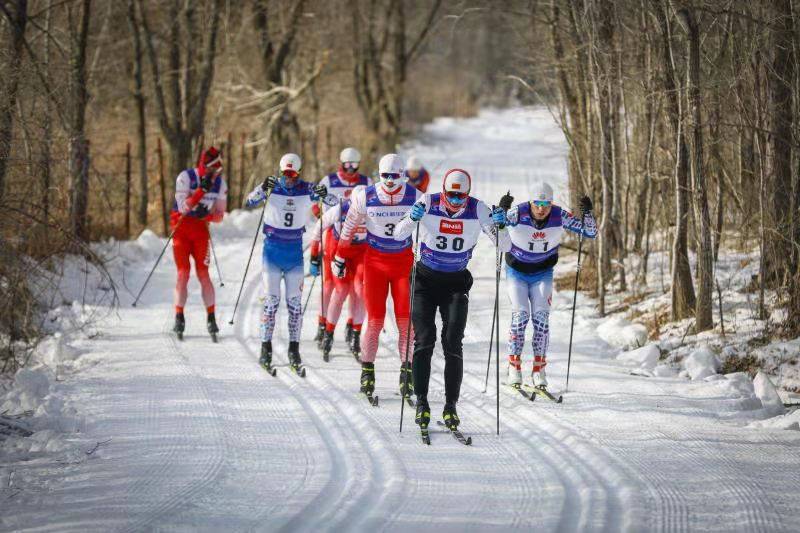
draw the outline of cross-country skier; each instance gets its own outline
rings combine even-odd
[[[532,201],[516,205],[508,213],[508,224],[513,248],[506,255],[508,290],[512,305],[512,319],[509,334],[508,351],[509,355],[508,384],[517,387],[522,384],[521,355],[525,342],[525,330],[530,319],[533,324],[533,357],[532,382],[534,387],[546,390],[547,384],[545,370],[547,350],[549,343],[549,315],[552,297],[553,279],[553,268],[558,260],[558,249],[564,229],[592,239],[596,237],[597,231],[596,222],[592,212],[592,201],[585,195],[580,200],[580,218],[553,203],[553,188],[545,182],[535,185]]]
[[[404,239],[413,235],[417,222],[419,226],[420,257],[416,267],[412,321],[415,333],[413,368],[414,389],[417,396],[416,423],[426,429],[430,420],[430,409],[427,397],[431,368],[431,360],[436,340],[436,313],[438,308],[442,321],[442,346],[445,358],[444,376],[445,382],[445,402],[442,419],[449,429],[456,429],[460,421],[456,410],[463,374],[463,357],[462,342],[467,321],[469,294],[474,279],[467,267],[481,232],[485,233],[495,245],[499,234],[500,249],[505,252],[511,249],[504,210],[498,207],[491,209],[483,202],[469,195],[471,188],[471,178],[465,170],[455,168],[448,171],[445,176],[441,193],[427,195],[415,204],[407,216],[397,225],[395,239]]]
[[[372,179],[358,172],[361,159],[360,151],[352,147],[347,147],[340,152],[340,164],[337,171],[322,178],[319,183],[327,188],[330,195],[342,200],[350,197],[355,187],[372,185]],[[318,258],[319,248],[312,252],[312,270],[318,270],[322,266],[323,284],[323,292],[320,312],[318,318],[318,329],[315,339],[321,347],[322,339],[326,326],[327,310],[332,292],[336,284],[332,281],[331,264],[336,246],[333,231],[333,226],[329,226],[324,238],[324,258]],[[354,302],[350,300],[350,317],[347,324],[346,337],[348,344],[352,344]],[[313,207],[315,216],[320,217],[318,205]]]
[[[334,332],[345,301],[349,299],[351,316],[347,325],[351,329],[348,344],[353,355],[358,358],[360,354],[360,336],[365,314],[365,307],[363,297],[364,269],[364,253],[366,249],[366,226],[360,226],[354,233],[351,243],[352,248],[346,269],[334,266],[333,271],[339,275],[333,276],[334,289],[326,311],[326,326],[320,346],[324,356],[328,355],[332,349]],[[351,198],[340,199],[339,204],[326,210],[322,218],[323,233],[329,228],[333,235],[329,244],[333,249],[333,256],[342,231],[342,227],[351,206]],[[315,276],[319,275],[319,267],[312,259],[319,256],[320,238],[320,225],[316,224],[311,246],[311,274]]]
[[[184,308],[188,295],[188,283],[190,275],[190,255],[194,261],[196,275],[200,283],[202,298],[207,311],[207,328],[210,334],[215,335],[219,331],[215,318],[215,292],[208,269],[210,263],[209,246],[210,237],[208,224],[221,222],[227,207],[227,186],[222,176],[222,158],[216,147],[210,147],[201,154],[197,167],[182,171],[177,177],[175,199],[171,213],[171,226],[174,230],[173,241],[173,253],[177,271],[177,277],[174,297],[175,315],[174,331],[181,339],[185,328]]]
[[[302,235],[311,216],[311,205],[320,198],[327,203],[336,204],[334,197],[327,200],[327,188],[323,185],[314,186],[298,177],[302,166],[301,158],[297,154],[289,153],[281,157],[279,165],[281,174],[279,178],[269,176],[247,196],[246,206],[252,208],[266,202],[263,227],[264,239],[262,263],[262,276],[265,294],[260,330],[262,344],[260,362],[268,370],[272,363],[272,337],[275,326],[275,318],[281,299],[281,281],[283,281],[288,315],[289,342],[288,357],[293,371],[300,373],[302,367],[299,349],[299,343],[302,326],[302,306],[301,301],[304,275]]]
[[[365,225],[367,232],[367,248],[365,254],[364,294],[368,318],[362,349],[361,392],[372,398],[375,386],[374,363],[378,347],[379,336],[384,324],[388,292],[391,291],[399,337],[399,352],[404,355],[408,341],[410,282],[409,278],[413,261],[411,237],[401,241],[393,239],[397,225],[421,196],[420,192],[406,183],[403,177],[403,160],[396,154],[387,154],[382,157],[379,163],[380,182],[373,186],[357,189],[352,196],[352,202],[344,224],[334,260],[337,270],[346,272],[356,252],[352,242],[360,226]],[[403,372],[411,372],[411,364],[401,363],[400,394],[407,399],[413,391],[404,388]]]
[[[411,156],[407,161],[405,171],[405,175],[407,179],[407,183],[413,186],[421,192],[426,193],[429,185],[430,179],[429,173],[424,167],[420,159],[415,156]]]

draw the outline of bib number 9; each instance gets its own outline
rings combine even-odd
[[[457,252],[463,250],[465,242],[463,238],[459,237],[453,238],[451,242],[446,236],[441,236],[441,235],[436,238],[437,241],[436,248],[440,250],[447,250],[449,243],[452,242],[452,249]]]
[[[290,212],[286,212],[284,218],[284,223],[285,227],[290,227],[293,225],[294,219],[294,214]]]

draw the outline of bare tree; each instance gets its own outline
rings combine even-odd
[[[8,61],[3,67],[3,74],[0,78],[0,201],[4,194],[8,159],[11,151],[13,131],[14,110],[16,105],[23,54],[23,47],[25,43],[25,32],[28,21],[28,9],[27,0],[17,0],[13,2],[1,2],[0,7],[8,23],[8,33],[3,48]]]
[[[133,78],[134,84],[133,97],[136,105],[137,117],[138,155],[139,163],[139,191],[138,222],[143,226],[147,226],[148,198],[147,152],[145,102],[143,87],[143,74],[142,70],[143,60],[143,55],[140,25],[136,13],[135,0],[127,0],[127,7],[128,22],[133,38]]]

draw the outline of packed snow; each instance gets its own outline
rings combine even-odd
[[[483,395],[494,297],[494,250],[484,238],[470,266],[475,278],[465,345],[465,374],[459,410],[463,431],[475,440],[471,447],[462,446],[443,431],[433,431],[431,447],[421,444],[408,407],[403,432],[399,433],[397,332],[389,318],[376,365],[378,408],[357,397],[359,366],[345,351],[339,330],[331,363],[324,363],[312,343],[318,297],[312,297],[300,344],[309,375],[304,380],[287,371],[285,313],[281,311],[275,340],[278,375],[271,378],[257,365],[260,279],[257,249],[233,327],[228,325],[260,213],[234,211],[212,232],[226,287],[217,289],[220,344],[208,341],[196,281],[191,281],[185,342],[170,335],[174,268],[168,253],[136,308],[129,305],[166,241],[148,231],[134,241],[98,243],[96,251],[111,259],[108,268],[120,288],[120,308],[110,313],[108,296],[86,299],[84,286],[103,283],[76,258],[68,259],[48,321],[53,333],[0,394],[0,530],[136,530],[167,529],[300,531],[631,530],[791,531],[799,524],[800,411],[785,413],[771,374],[721,373],[718,337],[685,335],[685,324],[675,325],[675,334],[648,339],[646,310],[664,296],[654,267],[647,281],[652,293],[636,317],[597,317],[595,301],[579,293],[568,391],[564,391],[572,293],[554,293],[548,373],[554,393],[564,393],[564,403],[532,402],[500,385],[500,436],[495,435],[495,362],[491,360],[488,392]],[[566,141],[546,109],[485,110],[472,119],[437,119],[401,152],[420,156],[432,172],[434,188],[446,168],[459,166],[473,173],[475,195],[493,204],[508,190],[522,201],[533,180],[546,179],[557,188],[557,201],[566,203]],[[443,402],[442,356],[437,350],[431,384],[432,416],[438,418]],[[751,321],[733,297],[726,313],[731,328]],[[501,357],[509,321],[508,300],[501,282]],[[565,252],[557,272],[574,272],[574,257]],[[797,350],[796,342],[761,346],[760,350]],[[730,267],[723,281],[749,274]],[[523,367],[530,372],[530,352]]]

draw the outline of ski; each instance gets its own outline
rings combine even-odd
[[[508,385],[508,387],[517,392],[521,395],[526,399],[530,401],[535,401],[536,395],[521,387],[521,385]]]
[[[183,332],[176,332],[177,339],[180,341],[183,341],[184,339]]]
[[[429,445],[431,444],[431,441],[429,431],[427,427],[423,428],[421,427],[420,429],[420,433],[422,440],[424,444]]]
[[[525,389],[526,391],[536,395],[540,396],[549,400],[555,403],[563,403],[563,396],[559,395],[555,396],[544,388],[536,387],[531,387],[526,384]]]
[[[276,376],[277,370],[270,365],[272,364],[260,364],[261,367],[269,374],[273,377],[275,377]]]
[[[218,337],[216,333],[210,333],[210,336],[213,343],[218,343]]]
[[[291,364],[290,367],[293,372],[299,376],[303,378],[307,377],[306,376],[306,368],[301,364],[302,365],[297,365]]]
[[[458,440],[461,444],[468,446],[472,445],[472,437],[465,437],[459,430],[447,428],[446,424],[443,421],[437,420],[437,424],[448,429],[457,441]]]
[[[379,397],[366,394],[367,393],[360,393],[362,397],[366,398],[370,405],[374,407],[378,407],[379,403]]]
[[[325,362],[329,362],[330,360],[330,356],[329,352],[323,352],[323,361]]]

